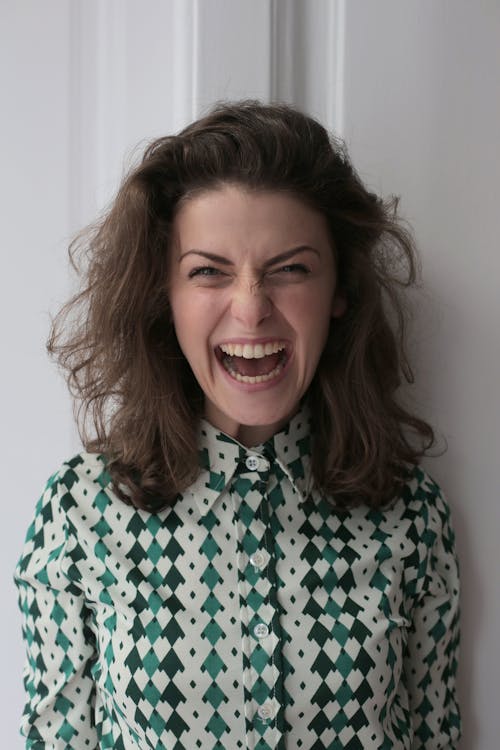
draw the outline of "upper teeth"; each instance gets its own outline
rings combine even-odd
[[[242,357],[247,359],[260,358],[276,353],[285,349],[285,344],[282,342],[269,342],[265,344],[226,344],[220,345],[220,349],[226,354],[233,356]]]

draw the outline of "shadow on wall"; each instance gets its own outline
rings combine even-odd
[[[446,436],[442,428],[448,414],[460,415],[461,409],[454,392],[445,381],[445,374],[459,367],[460,363],[451,362],[453,351],[446,344],[450,314],[443,299],[443,289],[428,278],[429,273],[424,258],[423,285],[417,292],[413,300],[411,324],[408,339],[410,360],[414,366],[416,376],[415,393],[408,396],[414,410],[428,420],[435,430],[436,444],[430,452],[437,457],[424,459],[423,464],[431,476],[435,477],[449,499],[457,542],[456,547],[459,560],[461,588],[461,638],[457,686],[462,722],[462,738],[459,745],[459,750],[472,750],[478,746],[479,736],[479,726],[477,716],[477,686],[474,682],[477,671],[475,667],[481,646],[477,635],[484,618],[485,588],[481,579],[481,572],[471,541],[470,519],[466,517],[464,509],[468,499],[464,494],[463,472],[467,470],[468,460],[458,453],[460,444],[449,432]]]

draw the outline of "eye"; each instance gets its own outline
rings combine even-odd
[[[305,275],[309,273],[309,269],[305,265],[298,263],[288,264],[280,267],[274,272],[277,273],[292,274],[301,275]]]
[[[216,268],[208,266],[201,266],[203,267],[198,267],[191,270],[188,275],[189,278],[200,277],[215,277],[223,274]]]

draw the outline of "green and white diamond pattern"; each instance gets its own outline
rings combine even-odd
[[[200,748],[275,750],[290,748],[342,750],[432,750],[455,745],[459,734],[459,715],[454,692],[458,643],[458,578],[448,506],[436,485],[418,467],[390,508],[376,511],[361,507],[343,512],[333,510],[330,500],[311,488],[309,418],[304,408],[284,430],[263,446],[248,450],[204,421],[200,429],[200,477],[172,508],[153,514],[126,506],[113,494],[103,457],[80,453],[51,478],[37,507],[16,573],[28,657],[24,677],[28,697],[21,727],[28,747],[87,748],[178,750]]]

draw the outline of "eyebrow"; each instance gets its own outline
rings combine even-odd
[[[278,263],[288,260],[297,254],[306,251],[312,252],[320,258],[320,254],[318,250],[308,245],[301,245],[279,254],[269,259],[263,264],[263,268],[266,269]],[[214,262],[219,263],[225,266],[231,266],[233,265],[232,261],[225,257],[214,253],[196,249],[192,249],[181,255],[179,259],[179,263],[188,256],[194,254],[202,257]]]

